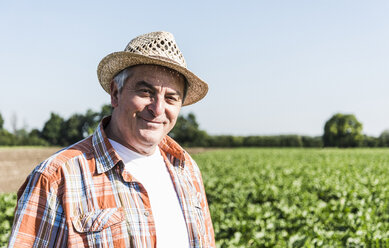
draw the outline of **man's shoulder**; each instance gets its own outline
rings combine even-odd
[[[92,137],[88,137],[83,140],[70,146],[58,151],[35,167],[33,171],[29,175],[18,191],[18,200],[25,190],[35,188],[39,183],[40,187],[45,187],[54,189],[59,187],[60,184],[63,183],[65,178],[72,178],[72,175],[80,173],[80,165],[89,163],[86,161],[93,159],[94,154],[92,142]],[[84,166],[84,168],[88,168],[88,166]]]
[[[80,141],[63,149],[58,151],[42,162],[34,169],[33,173],[39,173],[46,176],[50,176],[55,175],[57,171],[63,167],[68,165],[69,163],[73,163],[78,161],[81,159],[87,159],[85,160],[91,159],[94,155],[91,135],[83,140]]]

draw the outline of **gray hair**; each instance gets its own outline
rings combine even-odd
[[[132,76],[132,67],[127,67],[118,73],[113,79],[114,83],[115,82],[119,92],[120,93],[125,83],[130,76]],[[184,103],[187,93],[188,85],[187,80],[185,76],[183,76],[184,80],[184,89],[182,103]],[[167,68],[168,69],[172,70],[173,69]],[[178,74],[183,75],[181,74],[177,72]]]
[[[122,88],[123,88],[124,84],[127,80],[132,74],[131,71],[131,67],[128,67],[121,71],[114,77],[113,81],[115,82],[119,92],[121,92]]]

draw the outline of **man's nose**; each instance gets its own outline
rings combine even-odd
[[[156,117],[162,115],[165,111],[165,102],[164,97],[156,95],[151,102],[148,107],[149,111]]]

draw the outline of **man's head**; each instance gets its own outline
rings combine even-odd
[[[138,65],[127,69],[127,78],[120,90],[120,75],[113,80],[111,84],[111,103],[114,109],[111,120],[111,137],[120,143],[140,153],[148,154],[148,148],[155,148],[174,126],[181,108],[183,100],[185,87],[185,81],[184,77],[175,71],[161,66],[153,65]]]
[[[172,69],[178,72],[185,77],[187,92],[183,106],[192,104],[202,99],[207,94],[208,88],[207,84],[188,69],[184,58],[172,34],[167,32],[162,31],[160,32],[153,32],[138,36],[129,42],[124,51],[112,53],[103,58],[99,64],[97,72],[100,83],[103,88],[106,92],[110,93],[110,86],[111,82],[115,76],[126,68],[141,64],[158,65]]]
[[[133,150],[143,154],[150,154],[167,133],[173,128],[179,113],[181,106],[192,104],[202,99],[208,91],[208,85],[194,74],[187,69],[185,60],[175,41],[173,35],[167,32],[154,32],[139,36],[131,40],[123,52],[117,52],[107,55],[99,64],[97,72],[101,86],[111,95],[111,103],[114,108],[110,124],[106,129],[108,137],[113,139]]]

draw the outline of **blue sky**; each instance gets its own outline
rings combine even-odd
[[[88,109],[99,110],[103,104],[109,103],[109,97],[100,86],[97,79],[96,68],[101,59],[109,53],[122,50],[131,39],[138,35],[152,31],[165,30],[173,33],[186,59],[189,68],[210,85],[209,93],[204,100],[194,105],[183,108],[182,113],[194,112],[202,129],[212,134],[257,135],[290,134],[321,135],[325,121],[337,112],[354,114],[364,124],[364,133],[376,136],[389,127],[389,6],[388,1],[299,1],[92,1],[0,1],[0,85],[0,112],[5,120],[6,129],[11,129],[11,119],[16,117],[18,127],[41,128],[53,111],[66,118],[75,113],[83,113]]]

